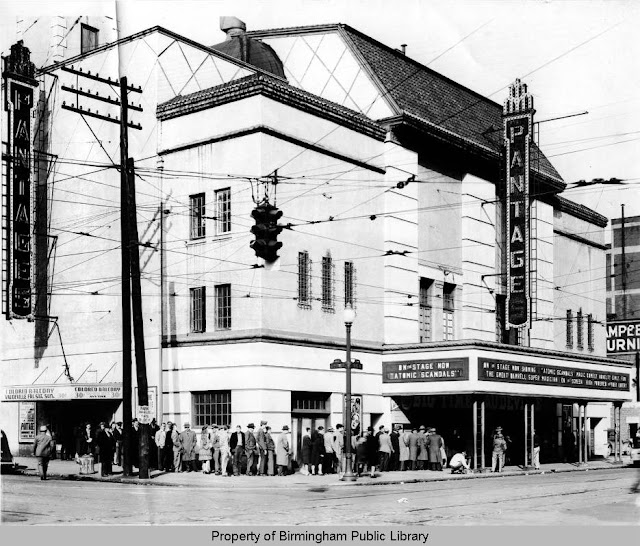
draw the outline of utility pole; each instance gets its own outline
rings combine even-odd
[[[136,287],[140,296],[138,246],[135,199],[131,199],[129,186],[133,183],[128,167],[128,128],[141,129],[141,124],[131,124],[128,119],[129,109],[141,112],[142,108],[129,103],[128,92],[142,93],[142,88],[129,86],[126,76],[119,79],[103,78],[89,71],[83,72],[82,68],[77,69],[72,66],[62,66],[62,71],[75,75],[78,81],[81,77],[95,82],[113,87],[119,86],[120,100],[86,90],[79,86],[70,86],[62,85],[62,90],[75,94],[75,104],[67,105],[65,100],[61,108],[86,116],[118,124],[120,128],[120,165],[121,185],[120,189],[121,209],[121,265],[122,287],[121,305],[122,313],[122,356],[123,428],[123,476],[132,476],[132,449],[140,450],[142,456],[140,466],[142,475],[143,464],[148,476],[148,430],[140,431],[140,446],[132,446],[132,380],[131,335],[131,292],[132,256],[135,257],[138,286]],[[137,366],[139,406],[148,405],[148,391],[144,358],[144,343],[141,336],[136,338],[136,355],[138,355],[138,343],[142,342],[142,367]],[[99,111],[92,112],[90,108],[85,109],[79,103],[79,98],[96,100],[110,105],[120,106],[120,119],[99,113]],[[141,309],[134,300],[134,311],[139,310],[139,325],[136,329],[142,332]],[[146,441],[146,450],[141,449]],[[135,230],[132,235],[132,222]],[[133,191],[135,196],[135,185]]]
[[[138,393],[138,407],[148,407],[148,391],[142,308],[138,234],[134,163],[133,159],[128,158],[126,164],[127,179],[129,228],[129,251],[130,261],[134,340],[135,350]],[[149,479],[149,423],[140,421],[139,442],[139,479]]]
[[[128,174],[126,169],[128,156],[128,132],[127,127],[128,117],[127,78],[123,77],[120,81],[121,103],[120,144],[121,163],[120,167],[121,181],[121,272],[122,292],[121,296],[122,318],[122,363],[123,385],[123,472],[124,476],[132,476],[132,447],[131,443],[132,429],[132,410],[131,406],[132,390],[132,383],[131,370],[132,366],[131,351],[131,305],[130,282],[130,262],[129,247],[130,243],[129,226],[128,195]]]

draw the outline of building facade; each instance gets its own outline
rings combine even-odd
[[[67,439],[80,421],[118,418],[122,393],[119,237],[119,127],[108,119],[120,114],[108,100],[97,114],[95,96],[116,98],[116,90],[93,76],[128,77],[130,104],[129,156],[135,160],[145,343],[151,399],[159,421],[244,425],[264,418],[277,430],[287,423],[298,443],[305,428],[342,422],[348,413],[358,428],[392,423],[436,426],[446,437],[462,434],[477,468],[486,466],[492,429],[500,424],[510,435],[514,463],[528,465],[534,429],[543,437],[543,459],[585,459],[604,450],[610,403],[619,406],[631,397],[630,363],[607,358],[605,347],[605,217],[560,196],[566,184],[532,139],[533,103],[523,83],[516,81],[502,107],[346,25],[328,25],[250,32],[235,18],[220,19],[227,39],[213,46],[199,44],[157,26],[36,70],[38,104],[34,114],[34,216],[41,229],[34,230],[33,320],[12,319],[4,322],[2,425],[14,443],[30,409],[34,425],[50,421]],[[250,249],[253,208],[266,200],[283,211],[280,259],[267,264]],[[345,353],[344,307],[354,306],[353,355],[364,367],[353,373],[354,402],[349,413],[344,408],[345,374],[328,366]],[[11,176],[13,156],[5,153],[4,174]],[[577,280],[589,290],[571,289]]]

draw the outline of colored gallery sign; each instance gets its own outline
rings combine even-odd
[[[637,320],[633,321],[620,321],[606,324],[606,339],[607,355],[633,354],[640,351],[640,321]]]
[[[392,362],[383,362],[383,383],[428,382],[433,382],[457,380],[467,380],[469,377],[469,362],[468,358],[457,358],[453,359],[425,360],[419,360]]]
[[[528,384],[539,386],[545,386],[592,389],[628,392],[630,388],[630,374],[576,368],[524,363],[480,358],[478,362],[478,380],[483,381],[489,381]]]
[[[2,397],[0,401],[4,402],[17,401],[42,401],[65,400],[118,400],[122,399],[122,384],[118,383],[113,384],[95,385],[43,385],[21,386],[7,386],[2,388]]]
[[[28,442],[32,442],[36,436],[36,402],[21,402],[19,405],[19,443]]]
[[[505,190],[506,194],[506,256],[507,262],[506,327],[523,328],[530,326],[530,251],[530,228],[529,205],[530,177],[530,146],[534,113],[532,96],[528,94],[526,85],[517,80],[510,87],[510,93],[505,102],[503,118],[506,170]]]
[[[5,107],[8,123],[8,149],[10,156],[7,166],[7,212],[5,217],[7,258],[6,275],[6,284],[7,318],[22,318],[33,319],[34,272],[34,238],[33,234],[35,203],[33,176],[33,115],[35,91],[38,85],[33,76],[33,64],[29,59],[29,50],[23,47],[21,41],[11,47],[11,54],[4,59],[3,77],[5,90]]]

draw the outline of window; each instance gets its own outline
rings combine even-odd
[[[566,348],[573,348],[573,316],[571,310],[566,310]]]
[[[315,412],[322,413],[327,413],[327,405],[329,394],[325,393],[303,392],[292,392],[292,411],[311,413]]]
[[[593,329],[594,325],[594,320],[592,314],[587,314],[587,345],[589,351],[594,351],[594,333]]]
[[[302,308],[309,309],[311,308],[311,261],[307,251],[303,251],[298,253],[298,306]]]
[[[422,342],[432,341],[432,291],[434,283],[433,279],[421,278],[420,280],[419,293],[419,341]]]
[[[216,227],[216,231],[217,235],[231,232],[231,193],[230,188],[226,188],[215,191],[215,200],[217,209],[216,214],[217,218]]]
[[[203,238],[205,235],[205,197],[204,193],[190,196],[190,238],[193,239]]]
[[[215,285],[215,322],[217,330],[230,329],[232,324],[231,307],[231,285],[229,284]]]
[[[192,394],[194,415],[194,427],[203,427],[204,425],[215,424],[220,426],[225,425],[231,425],[231,391],[210,391],[208,392],[197,392]]]
[[[322,258],[322,307],[323,311],[334,312],[334,267],[331,256],[329,253]]]
[[[581,308],[577,313],[576,320],[577,342],[577,348],[581,350],[583,347],[583,316]]]
[[[204,332],[206,329],[206,287],[190,288],[191,308],[191,332]]]
[[[355,268],[353,262],[344,262],[344,293],[345,307],[349,304],[355,309]]]
[[[97,29],[85,24],[81,24],[81,54],[86,53],[98,47],[98,29]]]
[[[454,340],[454,309],[455,311],[454,302],[454,293],[456,286],[448,283],[444,283],[443,292],[443,341]]]

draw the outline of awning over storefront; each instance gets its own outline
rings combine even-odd
[[[111,383],[109,384],[82,384],[48,385],[8,386],[1,387],[1,402],[37,401],[42,402],[46,401],[63,400],[122,400],[122,383]]]
[[[548,397],[589,401],[632,401],[630,364],[623,361],[527,348],[505,348],[496,344],[468,344],[431,347],[427,346],[386,350],[383,359],[382,394],[386,396],[402,396],[416,394],[498,394],[529,397]]]

